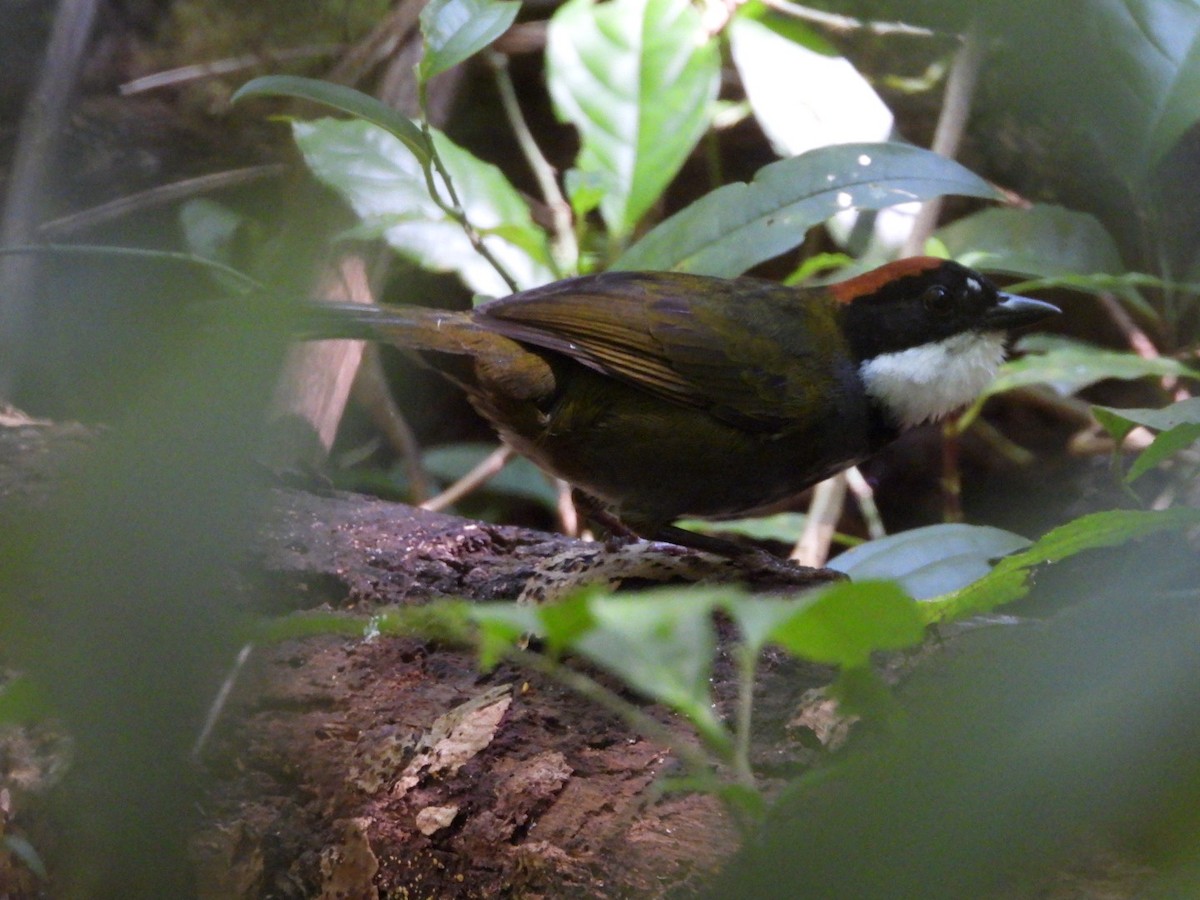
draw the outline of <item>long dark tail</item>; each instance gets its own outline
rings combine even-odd
[[[469,314],[414,306],[396,306],[344,303],[309,303],[301,318],[300,337],[306,340],[339,339],[356,339],[389,343],[403,349],[433,351],[471,355],[478,353],[481,341],[499,337],[494,335],[483,338],[484,330],[470,318]]]

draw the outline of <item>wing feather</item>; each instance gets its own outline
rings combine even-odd
[[[772,282],[749,278],[730,280],[678,273],[636,273],[614,272],[562,281],[486,304],[476,309],[476,318],[488,328],[515,340],[558,352],[598,371],[616,377],[674,403],[701,408],[742,427],[766,431],[779,429],[823,392],[839,389],[830,371],[832,355],[846,352],[832,327],[831,299],[823,300]]]

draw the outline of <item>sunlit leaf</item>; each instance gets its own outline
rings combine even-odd
[[[684,271],[728,277],[735,277],[753,266],[797,247],[809,229],[844,209],[875,209],[947,194],[992,198],[999,196],[990,185],[958,163],[927,150],[898,143],[828,146],[768,165],[759,171],[751,183],[734,183],[715,190],[651,230],[620,257],[614,267],[627,270],[652,269]]]
[[[384,238],[397,251],[432,271],[455,271],[471,289],[481,294],[506,295],[510,291],[498,273],[472,246],[464,231],[429,196],[425,175],[417,158],[400,142],[386,132],[364,121],[323,120],[293,123],[294,137],[314,175],[341,195],[364,221],[364,225]],[[484,235],[484,242],[524,289],[554,279],[544,233],[532,221],[527,205],[498,168],[482,161],[435,131],[432,139],[454,183],[468,220]]]
[[[708,105],[715,99],[719,80],[719,57],[715,42],[706,35],[697,9],[685,0],[611,0],[600,5],[591,0],[571,0],[559,8],[549,22],[546,59],[548,84],[557,112],[579,130],[582,144],[577,166],[584,174],[596,176],[603,187],[598,206],[610,232],[618,238],[628,234],[670,183],[708,125]]]
[[[829,144],[887,140],[891,135],[894,116],[862,74],[819,35],[799,19],[770,12],[761,2],[751,2],[740,8],[727,29],[732,57],[756,119],[780,156],[793,156]]]
[[[431,0],[420,13],[421,28],[424,39],[424,53],[418,68],[420,78],[427,80],[463,61],[488,46],[510,27],[520,9],[520,3],[515,0]]]
[[[1031,542],[1022,536],[998,528],[957,523],[948,523],[914,529],[867,542],[843,553],[831,560],[830,567],[846,573],[856,582],[867,579],[892,579],[898,581],[910,595],[919,600],[937,596],[963,587],[990,573],[994,560],[1029,546]]]

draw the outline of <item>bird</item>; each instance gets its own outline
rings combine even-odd
[[[1002,292],[983,275],[952,260],[911,256],[834,284],[798,287],[753,277],[722,278],[689,273],[613,271],[570,278],[512,294],[460,312],[404,305],[324,304],[307,337],[367,338],[416,352],[462,387],[472,404],[510,447],[571,486],[583,512],[610,531],[736,558],[754,552],[735,542],[675,525],[684,516],[719,520],[774,506],[849,466],[863,462],[908,430],[945,417],[975,400],[990,383],[1004,358],[1007,332],[1061,313],[1053,304]]]

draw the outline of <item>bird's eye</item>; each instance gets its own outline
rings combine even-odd
[[[921,299],[925,308],[936,315],[946,315],[953,309],[954,303],[952,294],[947,288],[941,285],[933,285],[926,289],[922,295]]]

